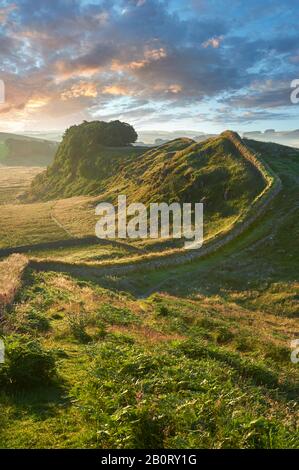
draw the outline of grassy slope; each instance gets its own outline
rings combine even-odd
[[[7,148],[5,144],[6,143],[0,140],[0,165],[5,160],[7,153]]]
[[[8,258],[0,262],[0,278],[1,282],[0,287],[0,316],[2,315],[4,307],[12,303],[17,292],[20,287],[21,283],[22,276],[28,263],[28,259],[24,256],[19,254],[13,254]]]
[[[44,345],[57,353],[59,379],[53,386],[33,390],[2,392],[0,447],[166,447],[175,448],[198,447],[298,447],[298,366],[290,362],[290,340],[298,337],[298,254],[297,250],[298,216],[298,152],[276,145],[267,145],[250,142],[282,179],[283,189],[263,216],[247,232],[220,251],[200,261],[172,269],[116,276],[90,276],[87,268],[77,280],[62,274],[28,272],[25,285],[18,298],[15,307],[6,315],[5,332],[18,331],[40,338]],[[77,247],[75,256],[81,256]]]
[[[51,217],[52,203],[37,203],[33,205],[15,205],[7,204],[0,207],[1,214],[0,231],[0,247],[15,247],[23,245],[33,245],[42,242],[67,239],[69,237],[64,230],[57,225]]]
[[[111,174],[112,169],[105,170],[109,176],[98,181],[85,181],[79,178],[69,186],[66,180],[51,176],[47,182],[43,179],[43,188],[42,199],[61,192],[59,188],[63,185],[63,195],[94,191],[99,194],[102,188],[101,196],[90,197],[82,195],[66,199],[59,199],[52,203],[51,213],[73,236],[78,237],[93,234],[96,220],[94,213],[95,205],[100,201],[115,201],[118,194],[127,194],[128,202],[139,201],[147,204],[153,201],[204,202],[205,220],[205,237],[210,236],[227,227],[248,208],[253,200],[263,189],[264,183],[259,173],[246,161],[224,136],[201,143],[196,143],[189,139],[180,139],[151,150],[140,156],[132,156],[128,150],[125,158],[118,156],[122,163],[116,164],[116,175]],[[40,211],[45,208],[44,218],[48,218],[49,201],[43,207],[41,203],[27,204],[13,209],[16,213],[25,210],[29,219],[25,227],[19,222],[17,231],[20,235],[19,244],[22,237],[30,238],[30,209],[35,215],[37,206]],[[147,246],[149,250],[159,250],[172,246],[173,242],[148,240],[140,244]],[[103,160],[117,158],[110,155],[111,149],[105,149],[109,154],[102,155]],[[40,227],[42,239],[45,239],[43,226]],[[53,239],[53,234],[49,234],[49,240]],[[35,227],[39,226],[35,217]],[[37,179],[35,184],[41,184]]]
[[[0,167],[0,212],[1,216],[0,227],[0,248],[28,244],[34,244],[42,241],[57,240],[64,239],[68,235],[51,219],[51,211],[52,203],[39,203],[32,205],[24,205],[19,203],[18,198],[29,186],[32,180],[41,170],[40,168],[12,167]]]
[[[221,250],[201,261],[172,269],[150,272],[145,275],[127,275],[125,279],[117,279],[114,286],[120,289],[129,288],[132,293],[139,295],[160,289],[171,294],[196,297],[198,295],[221,295],[227,300],[252,309],[257,309],[261,308],[269,313],[292,316],[298,314],[297,304],[298,298],[298,268],[299,258],[297,243],[299,233],[298,202],[299,151],[275,144],[264,144],[252,141],[249,144],[257,151],[261,152],[264,159],[281,178],[283,186],[281,193],[274,199],[267,211],[252,228]]]
[[[298,392],[298,367],[290,362],[288,345],[295,327],[295,321],[260,312],[254,312],[218,297],[203,297],[193,300],[167,295],[154,295],[147,299],[135,299],[123,293],[115,293],[90,283],[85,283],[54,273],[28,274],[26,283],[15,307],[6,317],[5,332],[13,331],[40,338],[44,346],[56,352],[59,377],[53,385],[35,389],[3,391],[1,395],[1,420],[0,447],[112,447],[165,447],[176,448],[199,447],[225,448],[234,447],[299,447],[296,425],[298,417],[294,401]]]
[[[0,166],[0,204],[9,203],[13,203],[18,202],[18,198],[23,192],[27,190],[30,185],[33,178],[42,171],[40,167],[14,167]]]
[[[71,151],[66,148],[63,141],[59,147],[56,156],[58,163],[54,160],[54,164],[50,166],[44,174],[34,180],[31,189],[28,193],[27,199],[30,201],[68,198],[77,195],[97,195],[104,191],[109,183],[110,178],[118,172],[122,167],[127,165],[139,155],[145,152],[145,147],[102,147],[97,156],[97,167],[88,178],[84,176],[78,168],[72,172],[68,165],[64,166],[63,163]],[[85,154],[83,153],[79,160],[85,161],[95,156],[89,154],[86,147]]]

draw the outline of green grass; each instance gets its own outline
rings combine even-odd
[[[281,192],[271,204],[266,213],[247,231],[243,235],[212,255],[200,261],[178,267],[144,273],[132,274],[128,273],[125,277],[120,276],[114,280],[114,288],[120,289],[129,288],[134,295],[145,295],[158,289],[171,294],[195,298],[199,296],[212,296],[219,295],[227,300],[252,309],[285,316],[298,316],[298,266],[299,260],[297,246],[297,241],[299,232],[298,217],[298,182],[297,177],[299,169],[298,151],[274,144],[262,144],[255,142],[251,142],[252,147],[263,152],[263,157],[270,166],[278,173],[282,180],[283,188]]]
[[[43,349],[55,357],[57,378],[50,386],[41,384],[37,387],[2,389],[0,396],[0,448],[135,448],[298,448],[298,398],[299,368],[290,361],[290,342],[298,337],[298,254],[297,250],[298,212],[298,151],[274,144],[265,144],[249,141],[250,146],[261,153],[264,160],[282,179],[282,191],[271,203],[266,212],[248,230],[218,251],[198,261],[170,268],[111,273],[100,271],[98,264],[113,255],[111,262],[136,255],[119,246],[80,246],[31,252],[33,258],[61,260],[61,269],[67,273],[27,271],[26,277],[13,306],[7,309],[0,327],[3,335],[19,335],[39,341]],[[87,200],[83,195],[67,200],[20,206],[24,208],[52,207],[57,218],[72,211],[74,220]],[[72,270],[75,263],[85,264]],[[69,218],[68,228],[75,227]]]
[[[109,180],[119,171],[147,150],[143,147],[101,147],[98,151],[98,155],[90,155],[89,149],[85,147],[82,152],[78,161],[78,149],[76,145],[73,150],[78,167],[72,168],[72,153],[66,149],[62,141],[59,147],[53,164],[48,167],[46,172],[34,181],[30,190],[28,191],[27,200],[31,201],[42,200],[46,201],[50,199],[61,199],[79,195],[98,195],[106,190]],[[93,160],[97,158],[97,166],[88,177],[81,170],[80,163],[88,162]]]
[[[36,249],[31,250],[29,257],[40,260],[55,260],[70,263],[79,263],[84,262],[93,264],[99,262],[103,262],[111,259],[116,260],[123,257],[127,258],[134,255],[134,254],[126,249],[126,246],[119,246],[108,243],[102,246],[99,240],[99,243],[93,245],[89,243],[86,247],[82,246],[65,247],[40,250]]]
[[[146,300],[137,299],[55,273],[40,274],[28,273],[26,283],[15,306],[6,317],[3,327],[4,333],[24,334],[24,325],[28,336],[40,339],[43,348],[55,354],[58,377],[56,384],[29,389],[3,391],[1,395],[1,421],[0,447],[5,448],[31,447],[136,448],[205,448],[264,447],[268,448],[299,447],[296,429],[297,412],[294,401],[298,392],[298,367],[290,362],[288,345],[295,325],[294,319],[286,321],[273,315],[256,313],[215,298],[193,300],[157,294]],[[47,319],[47,329],[40,327],[42,319]],[[277,337],[277,331],[283,332],[283,339]],[[29,321],[35,311],[35,322]]]
[[[189,139],[180,139],[151,150],[140,155],[141,149],[135,148],[103,148],[99,157],[101,165],[93,178],[84,178],[80,175],[67,176],[57,166],[57,162],[45,172],[35,178],[29,194],[44,200],[59,196],[64,198],[53,201],[29,203],[16,207],[10,206],[4,215],[3,224],[11,228],[15,223],[18,244],[26,244],[31,237],[35,243],[54,240],[58,233],[57,239],[93,235],[96,221],[95,206],[102,201],[116,202],[117,194],[127,194],[128,203],[138,201],[147,204],[154,201],[179,202],[204,202],[204,236],[207,238],[229,228],[238,218],[243,216],[256,198],[260,195],[265,187],[265,183],[260,173],[249,163],[244,158],[232,143],[224,135],[204,142],[196,143]],[[154,240],[148,239],[134,244],[150,251],[160,251],[182,246],[183,240]],[[3,237],[0,232],[0,243],[4,246],[12,245],[11,238],[6,235],[3,227]],[[57,221],[60,226],[60,231],[53,227]],[[23,222],[22,211],[26,216],[27,223]],[[40,231],[40,240],[37,235],[36,231]],[[61,226],[66,229],[64,235]],[[49,221],[45,227],[44,220]],[[49,234],[47,239],[45,228]],[[94,196],[86,194],[98,194]]]
[[[18,197],[22,195],[29,187],[31,183],[35,176],[41,172],[41,169],[37,167],[14,167],[0,166],[0,204],[11,203],[18,203]],[[0,164],[1,162],[1,145],[0,147]]]

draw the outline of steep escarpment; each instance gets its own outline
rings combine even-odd
[[[92,123],[84,123],[80,126],[75,126],[67,131],[55,157],[55,161],[46,172],[36,177],[27,196],[28,201],[42,200],[43,201],[80,195],[93,195],[114,202],[119,194],[126,194],[129,203],[138,201],[147,205],[152,202],[204,202],[206,216],[215,226],[221,224],[220,219],[231,219],[239,216],[265,188],[267,183],[259,168],[243,156],[242,152],[226,134],[198,143],[191,139],[181,138],[146,151],[132,146],[113,147],[102,144],[98,127]]]
[[[31,188],[26,197],[27,201],[47,200],[85,194],[98,194],[104,190],[107,184],[107,180],[118,172],[122,166],[144,151],[144,148],[133,147],[131,144],[136,140],[137,135],[133,127],[128,124],[115,121],[108,123],[100,121],[84,122],[80,125],[71,127],[66,130],[62,141],[58,148],[53,164],[48,167],[47,171],[40,175],[34,180]]]

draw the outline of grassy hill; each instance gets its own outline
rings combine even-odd
[[[13,134],[0,132],[0,165],[10,166],[45,167],[49,165],[53,162],[54,156],[57,149],[57,143],[41,139]]]
[[[237,448],[298,448],[296,397],[298,393],[298,367],[290,362],[289,342],[296,327],[296,321],[242,307],[219,296],[208,296],[189,299],[179,295],[155,294],[145,299],[135,298],[125,292],[116,292],[96,284],[56,273],[37,273],[28,271],[23,288],[14,307],[6,317],[3,326],[6,335],[8,364],[2,375],[0,444],[1,448],[79,448]],[[26,360],[26,375],[15,367],[14,356]],[[51,358],[55,363],[54,375],[47,370]],[[29,377],[37,368],[39,372],[34,381]],[[11,385],[5,383],[5,376],[12,379]]]
[[[178,139],[147,151],[133,147],[113,148],[99,146],[95,154],[78,147],[74,134],[63,140],[59,148],[53,164],[48,170],[35,178],[27,195],[27,201],[49,201],[55,199],[52,204],[52,213],[56,220],[73,236],[78,237],[94,234],[95,219],[94,208],[99,201],[110,201],[115,203],[119,194],[126,194],[129,202],[142,202],[147,205],[151,202],[203,202],[205,215],[205,237],[211,236],[229,226],[244,214],[265,188],[266,182],[261,172],[244,157],[225,133],[218,137],[199,143],[189,139]],[[161,250],[165,247],[174,245],[171,241],[160,241],[147,240],[146,245],[151,249]],[[91,162],[93,170],[89,174],[85,173],[87,162]],[[174,243],[178,246],[184,242],[180,240]]]
[[[14,246],[40,242],[72,237],[82,237],[93,234],[96,220],[94,210],[97,203],[102,200],[115,202],[117,194],[127,194],[129,202],[140,201],[146,204],[155,201],[203,202],[205,215],[204,228],[206,238],[230,226],[236,220],[250,207],[254,199],[260,195],[266,184],[259,171],[242,156],[240,152],[225,135],[198,144],[190,139],[179,139],[138,155],[140,149],[129,147],[118,149],[105,147],[96,158],[98,172],[91,178],[63,174],[67,171],[58,158],[46,172],[37,175],[29,192],[29,199],[39,198],[38,202],[15,205],[7,205],[2,208],[0,246],[12,246],[11,232],[6,227],[14,227],[13,236]],[[162,250],[173,245],[171,241],[160,240],[140,242],[151,250]],[[76,193],[84,193],[95,192],[98,196],[82,196],[64,197]],[[175,245],[180,246],[183,241],[177,240]],[[52,200],[51,197],[61,197],[65,198]],[[58,151],[59,156],[62,151],[61,146]]]
[[[211,255],[199,261],[171,268],[143,273],[120,275],[113,284],[116,289],[123,290],[127,287],[133,295],[143,295],[160,290],[171,295],[195,299],[204,297],[221,298],[227,302],[259,312],[291,317],[298,319],[298,295],[299,291],[298,274],[299,253],[297,248],[299,232],[298,180],[299,168],[299,151],[282,145],[248,141],[247,143],[256,151],[261,153],[265,162],[278,174],[282,182],[282,190],[272,202],[265,213],[244,234]],[[296,326],[293,333],[294,340],[298,335],[298,329]]]
[[[299,152],[284,146],[247,141],[247,143],[280,178],[283,188],[269,204],[266,211],[238,237],[204,258],[172,267],[148,267],[131,272],[129,268],[119,271],[102,269],[98,262],[108,259],[110,248],[112,263],[129,254],[114,246],[82,246],[33,250],[28,256],[35,259],[26,272],[22,287],[13,305],[5,310],[0,327],[0,333],[4,334],[7,348],[7,364],[0,372],[0,448],[114,448],[298,448],[298,390],[299,376],[298,365],[290,361],[290,341],[298,338],[298,192]],[[221,213],[214,218],[222,228],[228,209],[242,214],[243,203],[259,196],[265,185],[262,178],[223,135],[200,145],[192,156],[193,141],[175,141],[131,160],[132,174],[126,168],[106,180],[104,197],[114,197],[112,180],[120,192],[125,184],[131,199],[136,191],[141,199],[148,202],[150,197],[180,197],[179,189],[184,188],[183,197],[194,194],[191,180],[185,176],[187,161],[199,181],[202,176],[206,184],[197,186],[201,197],[207,197],[213,214],[213,198],[220,203]],[[55,225],[50,210],[72,231],[81,235],[88,225],[88,206],[92,212],[98,197],[81,196],[65,199],[0,207],[1,214],[5,215],[12,238],[5,243],[14,244],[16,233],[22,239],[26,233],[29,241],[33,224],[38,239],[38,227],[44,238],[51,236]],[[232,191],[225,198],[222,168]],[[168,165],[160,186],[150,185]],[[138,171],[147,185],[148,194],[136,180]],[[19,211],[9,219],[11,209],[24,212],[22,225]],[[50,265],[43,261],[48,257],[61,261]],[[240,178],[241,202],[235,196]],[[177,179],[174,187],[170,186],[171,174]],[[178,172],[171,165],[174,159]],[[17,367],[20,360],[26,367]]]
[[[60,145],[53,165],[48,168],[46,172],[38,176],[33,182],[29,196],[30,200],[47,200],[86,194],[109,194],[109,198],[115,199],[118,194],[122,193],[127,195],[129,202],[138,201],[146,203],[164,201],[194,202],[204,200],[210,211],[225,205],[227,213],[233,212],[234,201],[241,196],[241,203],[245,204],[263,189],[263,181],[259,174],[240,154],[235,147],[224,135],[201,143],[186,138],[178,139],[148,151],[134,147],[115,148],[100,146],[96,149],[89,150],[85,140],[78,145],[76,135],[66,136]]]

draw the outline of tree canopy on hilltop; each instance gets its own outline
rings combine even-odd
[[[76,133],[77,137],[81,137],[90,145],[101,145],[111,147],[126,146],[135,142],[138,136],[135,130],[130,124],[117,120],[109,122],[101,121],[90,121],[92,122],[85,121],[80,125],[72,126],[66,131],[65,135]]]
[[[63,194],[67,186],[70,192],[74,191],[74,187],[83,187],[87,190],[87,182],[92,181],[98,181],[98,187],[101,181],[116,173],[118,169],[127,158],[140,154],[140,150],[130,144],[135,142],[138,136],[133,127],[129,124],[117,120],[109,122],[99,121],[93,121],[89,122],[85,121],[81,124],[72,126],[65,131],[63,139],[58,148],[53,164],[48,167],[46,172],[35,178],[30,189],[28,198],[32,200],[34,194]]]

